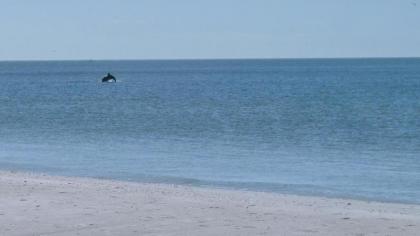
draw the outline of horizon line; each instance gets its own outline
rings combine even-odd
[[[264,57],[256,58],[258,57],[252,58],[253,57],[245,58],[152,58],[126,59],[128,58],[122,59],[6,59],[4,60],[0,59],[0,62],[49,62],[58,61],[56,62],[63,61],[61,62],[70,61],[68,62],[75,61],[202,61],[221,60],[219,61],[226,60],[321,60],[338,59],[336,60],[345,59],[405,59],[420,59],[420,56],[399,56],[381,57],[377,57],[373,56],[371,57]]]

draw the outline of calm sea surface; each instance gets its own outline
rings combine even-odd
[[[237,188],[298,194],[356,198],[386,201],[420,203],[420,59],[342,59],[338,60],[219,60],[175,61],[85,61],[63,62],[0,62],[0,169],[32,171],[63,175],[83,176],[139,181],[162,182]],[[114,73],[119,82],[104,84],[99,81],[108,72]]]

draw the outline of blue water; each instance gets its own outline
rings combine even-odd
[[[45,172],[51,174],[213,186],[301,194],[400,202],[420,203],[420,59],[354,59],[314,60],[195,60],[187,61],[87,61],[47,62],[0,62],[0,169]],[[106,72],[112,72],[119,81],[114,84],[101,84],[100,80]]]

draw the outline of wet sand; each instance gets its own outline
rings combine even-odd
[[[83,178],[50,176],[37,174],[0,171],[0,235],[158,235],[360,235],[420,235],[420,205],[397,204],[298,196],[268,193],[203,188],[162,184],[147,184]]]

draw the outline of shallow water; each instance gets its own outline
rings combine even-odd
[[[388,201],[420,203],[420,59],[357,59],[315,60],[215,60],[169,61],[95,61],[41,62],[0,62],[0,168],[46,172],[52,174],[113,178],[138,181],[154,181],[230,187],[313,195],[332,196]],[[100,79],[108,72],[113,73],[118,78],[118,83],[101,83]]]

